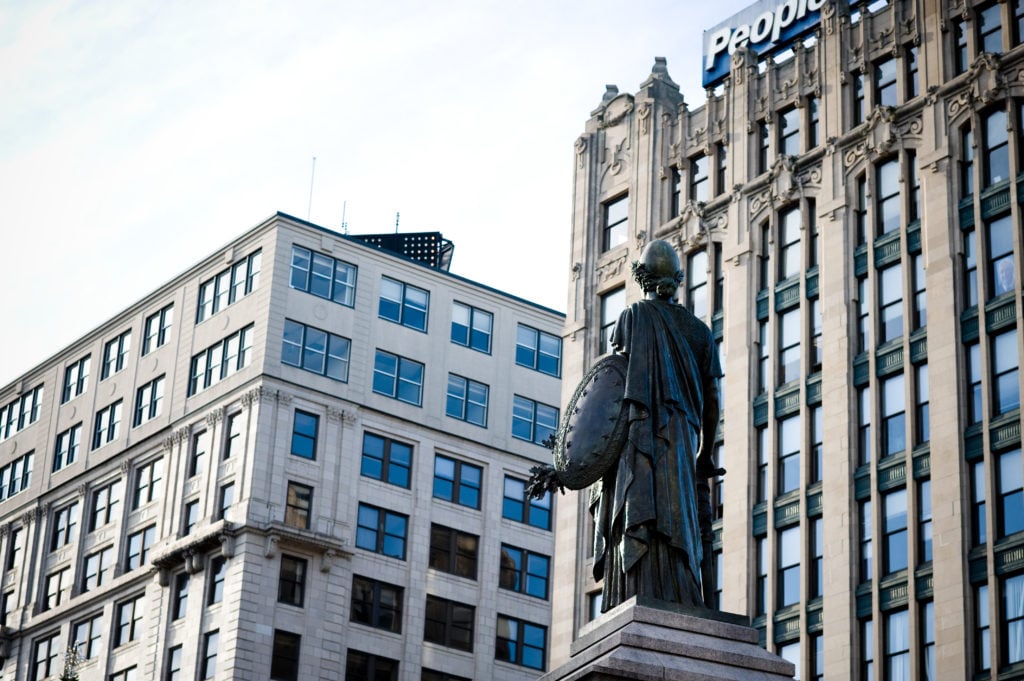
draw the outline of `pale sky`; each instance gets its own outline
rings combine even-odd
[[[339,230],[344,208],[350,234],[393,232],[398,211],[402,232],[439,231],[456,245],[451,272],[564,312],[568,277],[574,142],[610,82],[631,93],[648,77],[656,56],[664,56],[691,109],[703,105],[700,62],[702,33],[749,4],[752,0],[660,0],[394,1],[133,0],[94,2],[0,0],[0,198],[5,216],[0,242],[0,389],[278,210]],[[310,208],[312,157],[317,161]]]

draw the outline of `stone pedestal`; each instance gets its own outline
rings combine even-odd
[[[630,680],[653,681],[791,681],[794,673],[793,664],[759,647],[757,632],[747,625],[747,618],[718,612],[683,608],[657,601],[638,601],[634,597],[581,629],[580,636],[570,647],[571,658],[567,663],[543,676],[539,681],[611,681]]]

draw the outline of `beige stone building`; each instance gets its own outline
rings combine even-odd
[[[3,560],[0,680],[57,679],[72,648],[81,681],[208,679],[530,679],[548,666],[554,501],[525,499],[523,487],[531,466],[550,457],[542,442],[558,422],[563,315],[449,273],[450,245],[435,233],[364,238],[345,236],[278,213],[0,390],[0,556]]]
[[[723,34],[736,44],[723,82],[711,84],[701,107],[688,107],[661,59],[633,94],[610,86],[575,144],[574,212],[563,399],[606,347],[610,329],[624,305],[640,296],[628,269],[646,241],[663,237],[676,245],[688,272],[680,296],[714,329],[725,371],[718,461],[729,473],[715,485],[715,588],[721,609],[749,615],[768,648],[797,663],[801,679],[1024,679],[1024,487],[1020,435],[1022,201],[1024,197],[1024,2],[905,0],[808,3],[762,3],[760,9],[796,5],[818,13],[809,31],[771,56],[752,49],[788,9]],[[592,581],[586,494],[563,499],[557,512],[556,593],[576,596],[555,599],[552,629],[553,664],[563,661],[576,631],[600,610],[598,586]]]

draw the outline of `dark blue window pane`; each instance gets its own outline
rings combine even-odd
[[[325,362],[327,346],[327,333],[318,329],[307,326],[303,356],[303,368],[314,373],[324,373]]]
[[[305,291],[308,289],[308,279],[310,267],[310,252],[304,249],[293,247],[292,254],[291,287]]]

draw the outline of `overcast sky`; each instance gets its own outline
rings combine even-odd
[[[439,231],[456,244],[451,272],[561,311],[566,309],[574,143],[609,82],[631,93],[648,77],[655,56],[667,56],[669,72],[693,108],[703,104],[700,59],[702,32],[751,3],[747,0],[670,0],[386,1],[120,1],[88,2],[0,0],[0,193],[4,214],[0,252],[0,388],[278,210],[339,230],[344,212],[350,234],[394,232],[396,211],[401,213],[399,231]],[[311,203],[312,157],[316,162]]]

